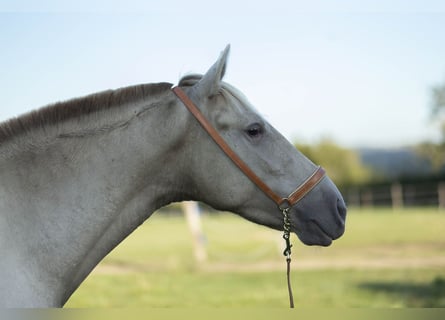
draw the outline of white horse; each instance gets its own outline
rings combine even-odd
[[[273,201],[264,194],[223,154],[173,92],[169,83],[139,85],[102,92],[45,107],[1,124],[0,133],[0,305],[6,307],[62,307],[70,296],[99,262],[157,209],[170,203],[186,200],[200,200],[217,209],[231,211],[251,221],[283,231],[283,217]],[[228,143],[259,177],[265,181],[278,194],[286,195],[310,175],[317,167],[300,153],[253,109],[242,94],[223,80],[229,48],[227,47],[218,60],[204,76],[186,76],[180,80],[179,85],[195,103]],[[327,246],[344,233],[346,209],[340,193],[329,178],[325,178],[290,211],[291,229],[304,244]]]

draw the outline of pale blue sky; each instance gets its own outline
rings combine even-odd
[[[394,1],[390,7],[381,2],[379,7],[370,1],[361,2],[361,8],[354,7],[351,1],[341,1],[327,7],[315,0],[310,7],[297,1],[237,1],[227,0],[216,5],[209,1],[156,1],[151,7],[145,2],[130,1],[123,5],[108,6],[114,1],[89,2],[90,10],[79,10],[74,4],[50,6],[51,1],[34,1],[29,4],[24,1],[0,2],[0,121],[50,103],[102,90],[141,83],[166,81],[175,83],[182,75],[191,72],[205,72],[228,42],[232,47],[226,80],[239,88],[265,117],[290,140],[311,143],[322,137],[330,137],[344,146],[401,146],[437,137],[437,130],[428,117],[431,86],[445,81],[445,12],[436,1],[430,1],[431,7],[420,5],[426,1]]]

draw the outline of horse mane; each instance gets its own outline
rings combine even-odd
[[[177,86],[183,87],[187,87],[192,86],[199,82],[202,79],[203,75],[197,74],[190,74],[183,76],[180,80]]]
[[[4,142],[9,139],[30,131],[30,129],[36,128],[40,128],[69,120],[84,115],[92,114],[102,110],[117,107],[148,96],[161,94],[173,86],[169,83],[155,83],[153,84],[144,84],[132,86],[100,92],[62,102],[51,104],[23,115],[6,121],[0,124],[0,143]]]

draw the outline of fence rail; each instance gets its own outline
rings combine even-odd
[[[445,181],[440,182],[406,183],[396,183],[384,185],[373,186],[351,187],[345,188],[342,193],[348,206],[364,207],[383,206],[390,206],[397,208],[415,206],[436,206],[440,208],[445,208]]]

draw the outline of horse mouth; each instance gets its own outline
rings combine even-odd
[[[308,245],[315,245],[322,246],[326,247],[331,245],[333,241],[337,238],[333,236],[332,235],[332,234],[325,229],[316,221],[314,220],[310,220],[311,226],[311,238],[308,242],[303,240],[304,243]]]

